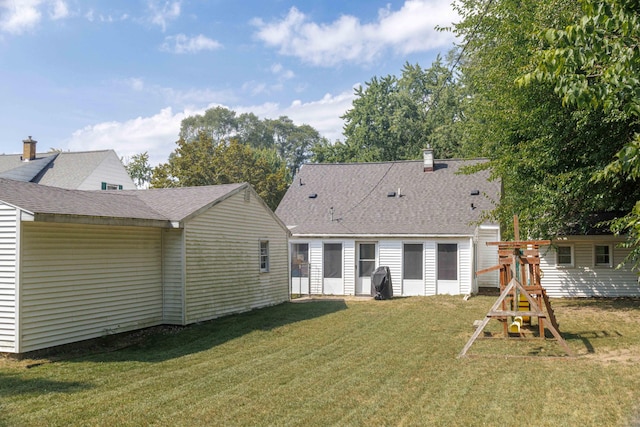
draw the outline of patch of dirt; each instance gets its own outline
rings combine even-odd
[[[634,347],[626,348],[622,349],[610,350],[605,349],[596,353],[588,354],[584,356],[587,359],[606,364],[613,363],[618,363],[634,365],[640,363],[640,347],[636,346]]]

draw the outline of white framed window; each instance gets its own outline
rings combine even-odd
[[[609,268],[612,267],[612,257],[613,253],[611,245],[594,245],[594,266],[599,267],[605,267]]]
[[[323,277],[326,279],[342,278],[342,243],[325,243],[323,249]]]
[[[122,185],[104,182],[102,182],[101,185],[101,189],[104,190],[122,190],[123,188],[123,186]]]
[[[423,280],[423,243],[417,244],[403,244],[403,279],[416,280]]]
[[[574,267],[574,247],[571,245],[558,245],[556,249],[556,265],[559,267]]]
[[[260,272],[269,272],[269,242],[265,240],[261,240],[259,244],[260,246]]]
[[[437,246],[437,280],[458,280],[458,245],[454,243],[439,243]]]

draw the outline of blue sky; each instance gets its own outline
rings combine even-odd
[[[0,155],[21,152],[21,141],[30,135],[38,141],[38,152],[53,148],[76,151],[114,148],[122,158],[147,151],[153,164],[166,161],[177,140],[181,119],[219,105],[240,112],[252,112],[264,119],[287,115],[297,124],[309,124],[330,140],[342,139],[342,116],[351,106],[354,88],[376,76],[399,75],[405,61],[428,67],[438,53],[445,54],[453,45],[452,34],[434,31],[435,26],[448,26],[457,19],[449,0],[358,1],[218,0],[0,0]]]

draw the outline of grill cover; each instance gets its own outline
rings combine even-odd
[[[377,300],[390,299],[393,297],[393,292],[391,280],[391,276],[389,267],[385,266],[380,266],[373,272],[371,282],[371,293],[373,297]]]

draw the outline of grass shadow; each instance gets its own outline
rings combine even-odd
[[[39,378],[27,378],[17,373],[12,373],[0,372],[0,398],[18,395],[37,394],[39,395],[49,393],[71,393],[92,388],[93,386],[89,384],[81,382],[75,382],[55,381]]]
[[[561,306],[575,308],[586,308],[597,309],[605,311],[636,311],[640,312],[640,298],[634,297],[629,297],[607,298],[601,297],[603,298],[578,298],[556,299],[552,299],[552,304],[557,304]]]
[[[159,362],[207,350],[255,331],[270,331],[286,325],[320,317],[347,309],[346,301],[339,299],[330,300],[313,300],[290,302],[215,319],[186,326],[161,326],[128,333],[113,335],[103,338],[80,343],[72,349],[62,349],[56,353],[47,355],[50,361],[85,361],[90,360],[104,362],[130,361]]]

